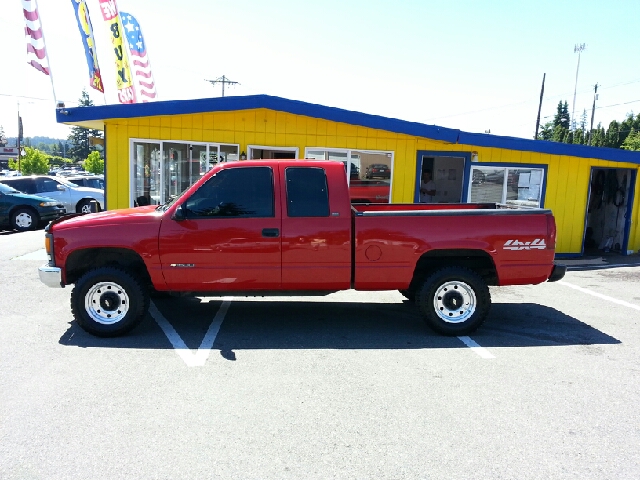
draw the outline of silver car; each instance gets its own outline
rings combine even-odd
[[[81,213],[89,213],[92,209],[91,205],[93,200],[97,201],[99,210],[104,210],[104,191],[99,189],[79,186],[66,180],[64,177],[36,175],[32,176],[14,177],[10,178],[0,177],[0,182],[10,186],[24,193],[42,195],[56,200],[64,205],[68,213],[74,212]]]

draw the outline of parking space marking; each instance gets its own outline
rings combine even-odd
[[[217,335],[231,302],[229,297],[225,297],[220,307],[206,333],[199,348],[195,352],[188,348],[183,340],[175,329],[156,307],[153,302],[150,301],[149,312],[159,326],[165,334],[176,352],[189,367],[204,366],[209,356]]]
[[[565,281],[558,281],[557,283],[590,295],[624,306],[630,308],[640,311],[640,306],[621,300],[601,294],[591,290],[569,283]]]
[[[464,344],[481,357],[487,359],[491,359],[496,357],[483,347],[482,347],[468,336],[458,336],[457,338],[461,340]]]

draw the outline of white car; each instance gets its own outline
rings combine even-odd
[[[64,177],[52,176],[36,175],[34,176],[12,177],[0,177],[0,182],[10,186],[24,193],[49,197],[61,203],[65,206],[67,213],[77,212],[78,213],[90,213],[92,210],[92,200],[97,201],[99,210],[104,210],[105,206],[104,201],[104,191],[99,189],[86,187],[81,187],[68,181]]]

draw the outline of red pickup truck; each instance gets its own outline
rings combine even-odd
[[[116,336],[129,331],[141,321],[149,307],[150,295],[158,292],[201,295],[263,296],[272,294],[303,295],[325,294],[348,289],[372,291],[397,289],[416,304],[429,327],[445,335],[466,335],[480,326],[487,316],[491,301],[488,285],[534,284],[562,279],[567,267],[554,264],[556,225],[550,210],[514,208],[493,204],[372,204],[352,205],[344,167],[340,161],[249,161],[219,164],[179,196],[166,204],[64,217],[49,224],[44,235],[49,262],[38,269],[40,278],[47,286],[58,287],[74,284],[71,296],[71,310],[80,327],[97,336]]]

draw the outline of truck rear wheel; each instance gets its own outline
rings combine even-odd
[[[80,326],[90,334],[101,337],[112,337],[124,334],[136,327],[142,320],[148,309],[149,303],[149,295],[136,278],[127,272],[117,267],[103,267],[86,272],[76,283],[71,294],[71,309],[74,317]]]
[[[460,267],[448,267],[437,271],[425,279],[416,295],[416,303],[428,326],[435,331],[442,334],[452,336],[466,335],[476,330],[485,320],[490,308],[491,300],[489,289],[485,281],[476,273],[468,269]]]

